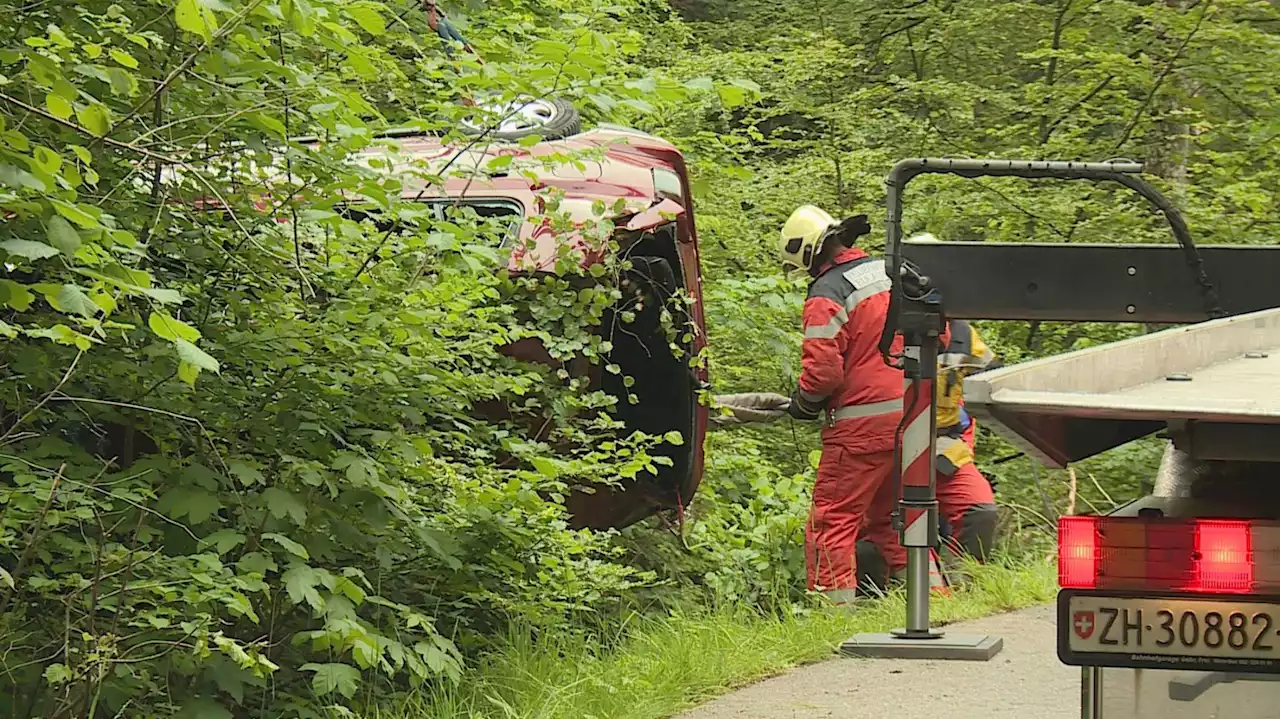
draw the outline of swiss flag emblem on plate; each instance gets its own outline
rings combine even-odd
[[[1072,622],[1075,633],[1082,639],[1088,639],[1094,633],[1096,625],[1094,611],[1078,611],[1074,613]]]

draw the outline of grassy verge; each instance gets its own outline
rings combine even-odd
[[[507,649],[470,672],[459,686],[413,697],[366,715],[367,719],[657,719],[670,716],[711,697],[794,666],[830,657],[838,642],[860,631],[881,631],[902,623],[902,596],[892,596],[851,611],[820,609],[792,616],[764,616],[744,609],[641,619],[632,624],[614,650],[606,653],[582,640],[513,638]],[[936,599],[932,606],[934,623],[947,623],[1025,607],[1050,600],[1057,591],[1052,566],[1042,563],[1035,565],[994,565],[976,568],[973,583],[952,597]]]

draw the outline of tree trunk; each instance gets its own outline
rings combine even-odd
[[[1168,74],[1152,103],[1152,122],[1146,137],[1146,171],[1164,181],[1165,191],[1176,207],[1185,208],[1187,199],[1188,161],[1191,151],[1191,128],[1184,113],[1189,101],[1198,91],[1179,69],[1175,66]],[[1177,51],[1182,39],[1177,33],[1161,31],[1165,36],[1166,55],[1172,57]],[[1178,13],[1187,12],[1188,0],[1165,0],[1165,6]],[[1148,334],[1165,328],[1171,325],[1146,323],[1143,330]],[[1188,292],[1195,288],[1188,284]]]

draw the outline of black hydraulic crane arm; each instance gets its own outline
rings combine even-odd
[[[1270,278],[1280,269],[1280,253],[1269,247],[1197,247],[1180,212],[1158,190],[1138,176],[1144,168],[1140,163],[1124,161],[1093,163],[984,159],[916,159],[901,160],[887,177],[886,270],[893,284],[890,314],[880,346],[888,361],[890,344],[896,331],[905,292],[925,285],[940,290],[948,317],[1007,319],[1154,322],[1191,322],[1275,306]],[[971,178],[996,177],[1114,182],[1133,190],[1164,214],[1177,245],[949,242],[918,244],[902,242],[903,192],[912,179],[924,174],[948,174]],[[1231,279],[1225,300],[1210,277]]]

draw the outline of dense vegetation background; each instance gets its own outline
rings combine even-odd
[[[1205,242],[1266,243],[1278,224],[1280,15],[1268,1],[783,0],[775,2],[500,0],[447,7],[486,60],[446,56],[415,5],[364,0],[204,0],[96,2],[5,1],[0,43],[0,186],[4,368],[0,397],[0,710],[8,716],[338,716],[391,695],[463,681],[480,656],[509,647],[510,627],[540,635],[588,634],[606,649],[631,616],[729,606],[803,613],[801,536],[817,443],[813,428],[787,424],[712,433],[705,483],[684,521],[662,516],[618,534],[569,530],[556,498],[569,479],[608,479],[645,473],[656,437],[608,443],[609,423],[579,418],[608,400],[494,351],[520,336],[553,336],[556,353],[600,355],[600,339],[591,332],[612,294],[507,278],[477,217],[425,222],[419,205],[400,201],[400,180],[343,161],[393,124],[456,136],[462,98],[505,92],[571,98],[591,120],[629,122],[678,142],[693,164],[715,390],[790,390],[796,371],[801,287],[776,273],[772,238],[783,217],[801,201],[878,216],[882,177],[897,158],[924,155],[1145,159]],[[1111,188],[922,179],[911,187],[907,228],[963,240],[1167,241],[1159,221],[1135,199]],[[1005,507],[1007,551],[1034,554],[1055,514],[1125,500],[1148,478],[1159,446],[1142,443],[1084,463],[1071,475],[1035,469],[985,432],[981,457]],[[1141,331],[1140,327],[987,323],[980,328],[1008,361],[1061,351]],[[494,398],[554,415],[561,439],[585,448],[566,457],[520,428],[473,420],[471,407]],[[334,211],[345,192],[374,199],[377,223]],[[263,196],[268,150],[285,159],[289,185]],[[318,150],[285,141],[306,133],[325,138]]]

